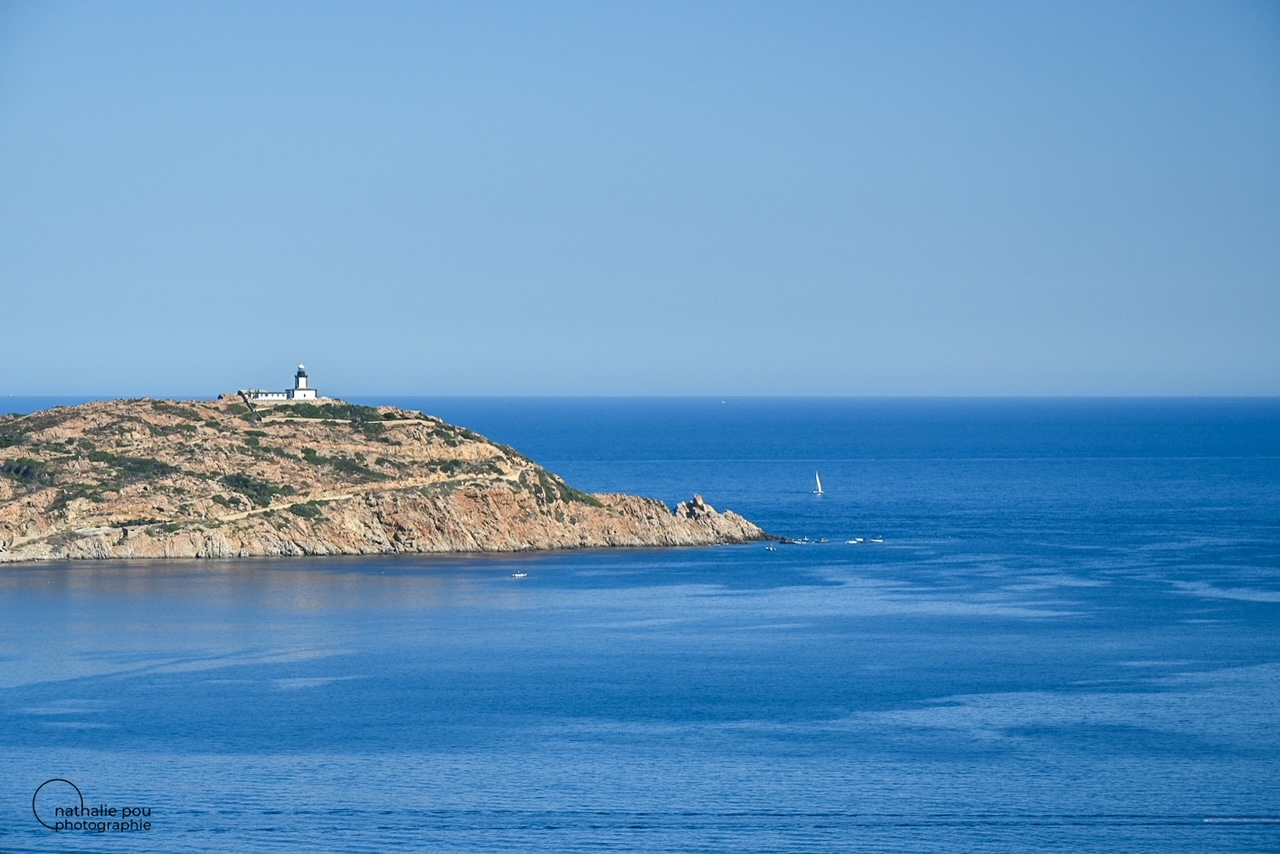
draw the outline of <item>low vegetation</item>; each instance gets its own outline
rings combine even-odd
[[[520,487],[529,491],[536,497],[540,504],[549,504],[557,502],[575,502],[597,507],[605,506],[592,495],[570,487],[557,477],[540,468],[536,472],[536,478],[530,479],[527,473],[521,472],[517,482]]]
[[[318,405],[307,403],[295,403],[275,409],[272,414],[289,417],[316,419],[323,419],[361,423],[382,421],[383,417],[376,408],[342,402],[333,402]]]
[[[313,448],[307,447],[302,449],[302,458],[307,462],[314,465],[325,465],[342,474],[369,481],[389,480],[389,475],[373,470],[357,461],[346,456],[322,456]]]
[[[223,476],[220,482],[230,489],[243,495],[256,505],[262,507],[270,506],[275,496],[285,496],[294,494],[295,490],[289,486],[280,486],[240,473]]]
[[[13,447],[23,443],[25,436],[25,432],[14,425],[5,423],[0,420],[0,448]]]
[[[197,422],[204,421],[203,416],[195,410],[189,407],[176,404],[166,401],[155,400],[150,403],[154,411]]]
[[[155,478],[176,473],[180,471],[177,467],[156,459],[114,454],[101,450],[89,452],[88,458],[93,461],[107,464],[117,472],[116,485],[138,480]]]
[[[286,510],[295,515],[307,519],[320,519],[324,517],[321,508],[321,503],[316,501],[309,501],[304,503],[296,503],[289,506]]]
[[[82,483],[74,483],[61,487],[57,496],[51,504],[49,509],[56,510],[64,510],[72,501],[83,499],[98,503],[105,501],[101,485]]]
[[[50,479],[47,464],[42,461],[26,457],[20,457],[0,463],[0,473],[6,476],[24,483],[29,484]]]

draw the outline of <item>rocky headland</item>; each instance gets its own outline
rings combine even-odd
[[[768,538],[761,529],[733,512],[717,512],[698,496],[671,509],[661,501],[623,494],[585,494],[514,450],[432,416],[391,407],[363,407],[334,400],[266,405],[226,394],[214,401],[124,400],[60,407],[23,416],[0,416],[0,562],[116,558],[203,558],[341,554],[489,552],[629,546],[683,546],[746,542]]]

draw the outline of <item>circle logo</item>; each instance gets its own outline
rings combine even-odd
[[[57,829],[42,818],[40,810],[42,803],[47,816],[52,816],[54,810],[59,806],[79,807],[82,812],[85,807],[83,795],[75,784],[63,778],[52,778],[41,784],[33,794],[32,803],[33,814],[42,825],[51,830]]]

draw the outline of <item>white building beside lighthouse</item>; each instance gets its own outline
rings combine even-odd
[[[316,390],[309,385],[309,380],[305,365],[300,364],[295,374],[294,388],[281,392],[269,391],[261,389],[249,389],[241,390],[240,394],[250,400],[268,402],[308,401],[320,399]]]

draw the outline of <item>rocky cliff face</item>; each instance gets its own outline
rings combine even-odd
[[[585,495],[514,450],[434,417],[390,407],[360,407],[337,401],[255,407],[233,395],[210,402],[143,400],[101,402],[0,418],[0,562],[73,558],[232,557],[236,556],[506,551],[623,546],[675,546],[743,542],[767,537],[758,527],[732,512],[717,512],[697,496],[672,510],[660,501],[618,494]]]

